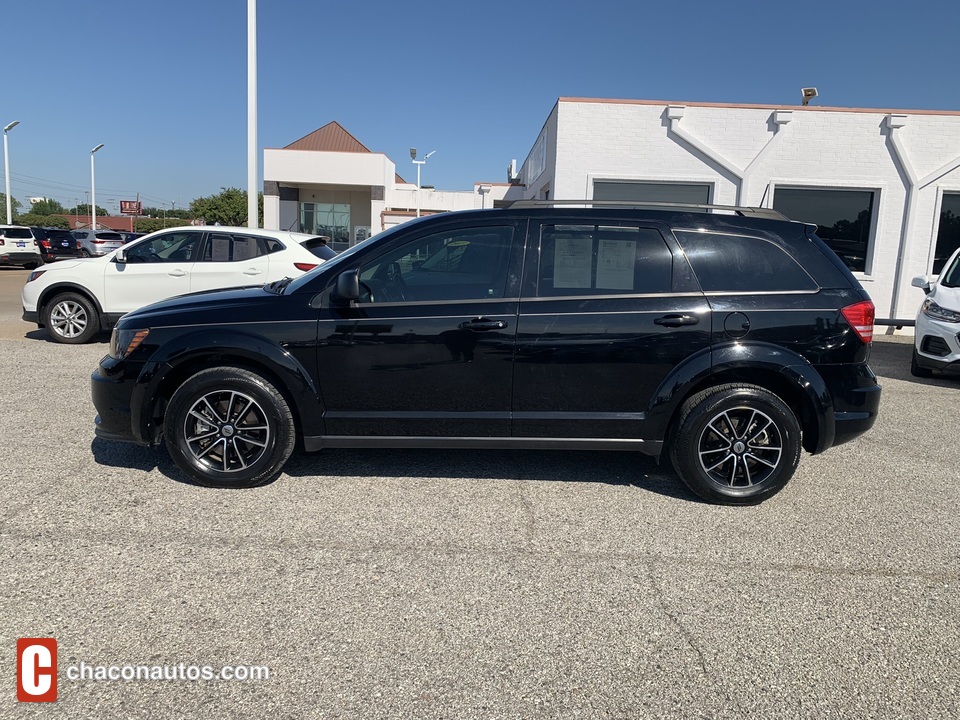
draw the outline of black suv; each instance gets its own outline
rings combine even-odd
[[[77,240],[69,230],[44,227],[32,227],[33,234],[37,240],[44,262],[53,262],[58,259],[71,258],[76,258],[80,256]]]
[[[717,503],[756,503],[781,489],[797,468],[801,448],[816,454],[869,430],[876,418],[881,390],[868,364],[875,306],[850,272],[809,226],[765,210],[706,206],[680,211],[578,201],[580,206],[524,200],[506,208],[441,214],[404,224],[349,249],[303,276],[256,287],[181,296],[126,314],[113,331],[109,353],[92,377],[98,437],[155,446],[164,441],[177,466],[198,483],[215,486],[253,486],[276,478],[298,441],[307,452],[332,447],[530,448],[632,450],[656,457],[668,453],[680,478],[700,497]]]

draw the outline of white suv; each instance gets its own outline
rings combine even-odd
[[[911,367],[912,375],[919,377],[931,377],[934,370],[946,374],[960,375],[960,247],[948,260],[938,278],[927,276],[913,278],[912,285],[921,288],[927,294],[917,316],[915,342]]]
[[[27,269],[34,269],[43,263],[42,256],[36,239],[29,227],[22,226],[0,225],[0,265],[9,266],[21,266]]]
[[[234,227],[189,227],[166,229],[147,235],[99,258],[63,260],[31,273],[22,291],[23,319],[46,328],[52,339],[58,342],[75,344],[87,342],[101,330],[111,328],[122,315],[145,305],[178,295],[206,290],[265,284],[288,276],[295,277],[315,267],[332,254],[314,235]]]

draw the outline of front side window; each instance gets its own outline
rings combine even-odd
[[[661,293],[670,291],[672,280],[672,255],[658,231],[649,228],[590,225],[552,225],[541,228],[541,245],[537,295],[541,297]]]
[[[360,279],[365,296],[363,300],[376,302],[435,301],[499,298],[504,297],[507,275],[507,268],[513,235],[513,227],[483,227],[445,231],[421,237],[386,253],[360,269]]]
[[[704,292],[738,293],[816,291],[819,287],[794,258],[778,245],[764,239],[755,237],[718,234],[706,232],[674,231],[691,265]]]
[[[784,188],[776,187],[772,206],[792,220],[816,224],[818,236],[834,251],[850,270],[857,272],[866,272],[868,259],[872,241],[872,221],[875,192],[868,190],[854,190],[830,188],[816,189]]]
[[[143,242],[133,246],[126,253],[127,262],[136,263],[187,262],[196,261],[199,241],[201,236],[200,232],[176,232],[158,236],[147,242]]]

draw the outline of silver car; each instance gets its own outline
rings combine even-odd
[[[97,257],[102,256],[124,245],[123,237],[117,231],[101,230],[94,231],[86,229],[84,230],[73,230],[73,236],[79,241],[79,252],[82,257]]]

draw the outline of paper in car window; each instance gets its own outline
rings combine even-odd
[[[211,260],[214,262],[226,262],[230,260],[230,237],[220,235],[216,235],[211,237]]]
[[[234,237],[234,252],[233,257],[234,261],[239,261],[251,259],[256,256],[256,247],[255,240],[251,238],[239,237]]]
[[[636,256],[636,241],[630,240],[607,240],[601,239],[599,245],[596,288],[634,290],[634,264]]]
[[[555,288],[591,288],[592,252],[592,237],[558,237],[555,242],[554,259],[554,274],[553,283]]]

